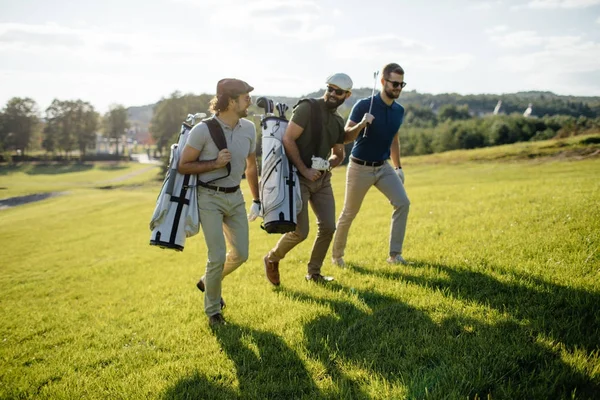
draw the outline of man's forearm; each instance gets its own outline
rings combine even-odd
[[[286,140],[284,136],[283,142],[286,154],[288,158],[296,167],[301,174],[308,168],[302,160],[296,143],[294,140]]]
[[[259,200],[260,196],[259,197],[258,178],[257,166],[255,164],[254,166],[248,165],[246,169],[245,173],[253,199],[254,200]]]
[[[354,141],[360,132],[367,124],[368,123],[364,120],[359,123],[353,125],[349,124],[347,125],[344,130],[344,143],[348,143]]]
[[[390,150],[391,156],[391,160],[395,167],[397,168],[401,168],[400,153],[400,151],[399,142],[393,140],[392,145]]]
[[[192,161],[179,164],[177,169],[180,174],[198,174],[215,170],[221,168],[217,166],[216,159],[211,160]]]

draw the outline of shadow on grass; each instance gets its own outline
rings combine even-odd
[[[279,337],[272,333],[253,329],[228,322],[227,325],[217,327],[213,332],[222,346],[223,350],[235,365],[237,378],[239,385],[239,395],[228,388],[223,388],[219,383],[210,381],[198,374],[184,379],[168,390],[164,395],[164,399],[231,399],[235,398],[248,399],[295,399],[299,398],[318,399],[322,396],[302,362],[294,351]]]
[[[109,171],[113,171],[126,169],[130,166],[129,165],[125,163],[102,163],[98,164],[98,170]]]
[[[87,171],[94,168],[94,164],[78,163],[73,163],[71,164],[37,164],[33,165],[29,168],[24,171],[27,175],[55,175],[78,172],[82,172]]]
[[[229,387],[221,383],[211,381],[197,372],[196,373],[179,381],[174,387],[170,388],[163,394],[162,399],[166,400],[193,399],[203,399],[228,400],[238,398],[237,394]]]
[[[492,398],[570,398],[573,392],[582,398],[593,398],[600,389],[600,385],[565,363],[558,354],[537,343],[529,330],[512,321],[502,321],[496,324],[487,324],[457,313],[448,315],[440,321],[433,321],[428,313],[392,298],[370,291],[358,291],[335,284],[326,286],[334,293],[346,292],[350,299],[346,301],[327,299],[283,289],[283,294],[296,301],[322,304],[332,310],[332,314],[319,317],[304,326],[306,346],[309,356],[322,363],[338,391],[330,397],[359,399],[391,395],[381,392],[396,387],[394,395],[409,398],[471,398],[491,394]],[[368,379],[381,383],[379,388],[371,388],[372,393],[367,393],[363,382]]]
[[[525,283],[510,282],[502,282],[487,274],[466,270],[462,268],[436,264],[421,265],[436,269],[444,274],[448,278],[424,278],[407,273],[374,271],[358,266],[353,267],[353,271],[363,274],[373,275],[393,280],[402,280],[448,293],[457,299],[475,302],[509,314],[513,317],[527,322],[527,328],[534,334],[542,334],[564,344],[571,351],[581,347],[588,353],[599,351],[600,325],[600,294],[579,289],[570,288],[543,281],[538,278],[511,273],[511,280]],[[418,262],[414,267],[419,267]]]

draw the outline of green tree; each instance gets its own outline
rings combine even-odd
[[[89,146],[95,143],[96,137],[96,133],[98,126],[99,115],[90,103],[78,100],[76,104],[77,110],[78,127],[77,136],[77,141],[81,157],[83,159]]]
[[[16,97],[9,100],[2,113],[2,120],[0,132],[0,145],[6,150],[19,150],[24,154],[29,147],[32,138],[39,123],[38,111],[36,102],[30,98],[20,98]]]
[[[469,111],[468,105],[457,106],[452,104],[447,104],[442,106],[441,106],[438,112],[438,119],[441,121],[445,121],[449,120],[451,121],[462,120],[466,120],[471,118]]]
[[[179,132],[182,123],[186,118],[188,114],[194,114],[198,112],[208,112],[209,104],[211,97],[209,94],[195,95],[189,94],[183,95],[179,92],[173,92],[170,97],[161,99],[154,109],[154,113],[150,125],[149,130],[156,142],[157,147],[161,153],[173,142],[176,141],[176,136]]]
[[[108,112],[104,115],[103,122],[105,136],[116,140],[116,154],[119,155],[119,140],[124,135],[125,131],[129,126],[127,111],[124,106],[116,104],[117,105],[111,105]]]

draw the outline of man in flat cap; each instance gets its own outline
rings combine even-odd
[[[327,89],[321,99],[302,99],[294,108],[292,116],[283,137],[283,142],[287,156],[298,169],[302,201],[302,208],[297,217],[296,231],[284,234],[276,245],[264,258],[266,276],[270,283],[276,286],[280,285],[279,262],[292,249],[308,237],[309,229],[308,203],[310,204],[316,216],[318,229],[316,239],[313,245],[308,266],[307,281],[326,282],[334,278],[321,275],[321,268],[335,231],[335,202],[330,180],[331,176],[330,170],[340,164],[345,156],[343,144],[345,139],[344,122],[337,109],[351,95],[352,81],[347,74],[337,73],[326,78]]]
[[[252,101],[249,94],[254,88],[242,80],[236,79],[221,79],[217,85],[216,96],[211,100],[210,107],[214,121],[205,120],[191,130],[180,160],[178,171],[183,174],[198,174],[199,185],[198,192],[199,215],[208,252],[205,274],[196,285],[204,294],[204,307],[211,326],[225,324],[221,309],[225,307],[221,292],[222,279],[232,272],[247,260],[249,252],[249,231],[248,220],[255,220],[260,210],[256,153],[256,133],[254,124],[245,118]],[[216,122],[222,128],[228,148],[220,150],[212,139],[207,124]],[[240,189],[240,183],[244,172],[254,201],[247,217],[244,198]],[[226,239],[231,249],[226,253]],[[230,173],[224,168],[230,163]]]

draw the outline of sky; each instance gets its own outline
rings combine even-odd
[[[229,77],[242,78],[256,88],[252,95],[301,96],[323,88],[328,75],[344,71],[354,80],[354,87],[374,87],[374,73],[390,62],[398,62],[405,70],[406,89],[421,93],[498,94],[532,90],[549,91],[563,95],[600,96],[600,0],[387,0],[269,0],[98,0],[0,0],[0,110],[12,96],[34,98],[42,114],[54,99],[88,101],[100,112],[105,113],[111,105],[138,106],[154,103],[176,91],[195,94],[214,93],[218,79]]]

